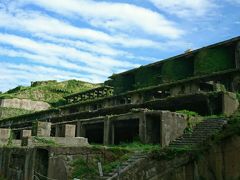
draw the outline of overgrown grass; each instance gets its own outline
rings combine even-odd
[[[47,139],[43,137],[34,136],[33,138],[35,142],[40,143],[46,145],[53,146],[57,146],[58,145],[55,141],[48,139]]]
[[[86,157],[85,155],[84,159],[82,156],[73,161],[72,166],[73,169],[72,174],[72,178],[87,179],[95,179],[94,177],[98,176],[99,175],[98,168],[98,162],[101,162],[104,175],[105,174],[110,172],[114,169],[117,168],[120,164],[128,159],[131,154],[132,153],[128,151],[121,148],[111,147],[107,147],[98,145],[94,145],[89,150],[96,155],[91,155],[91,157]]]
[[[121,143],[118,145],[111,145],[108,147],[122,149],[127,150],[133,152],[133,151],[148,152],[153,150],[160,149],[160,145],[158,144],[144,144],[138,141],[135,141],[131,143]]]
[[[100,85],[85,82],[76,80],[68,80],[70,81],[66,81],[60,82],[51,81],[44,83],[37,83],[36,85],[28,87],[19,86],[13,89],[8,91],[5,93],[0,94],[0,99],[7,98],[32,99],[31,100],[48,102],[49,103],[56,106],[60,104],[61,106],[64,102],[64,98],[63,97],[70,94],[75,93],[97,87]]]
[[[34,111],[27,110],[14,108],[0,107],[0,120],[3,119],[12,117],[19,116],[25,114],[33,113]]]
[[[180,113],[190,116],[199,116],[199,114],[197,112],[191,111],[185,109],[183,110],[179,110],[175,112]]]
[[[74,178],[87,179],[92,179],[96,176],[98,171],[97,170],[97,164],[91,161],[88,161],[88,162],[82,158],[78,158],[78,159],[74,161],[72,165],[73,167],[72,177]]]

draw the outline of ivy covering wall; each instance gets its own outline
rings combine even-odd
[[[151,86],[156,85],[161,83],[161,67],[159,66],[153,66],[149,67],[141,67],[136,71],[135,76],[135,81],[134,88],[136,89]]]
[[[114,89],[114,94],[119,94],[124,92],[129,91],[133,89],[134,81],[134,75],[132,74],[124,74],[122,75],[123,74],[115,76],[113,78],[113,84],[112,82]]]
[[[168,61],[165,62],[162,67],[162,78],[163,82],[167,82],[174,81],[182,79],[189,77],[193,75],[193,60],[190,58],[184,59],[186,58],[181,58],[183,59],[179,59]]]
[[[223,47],[216,47],[218,48],[206,49],[205,49],[201,51],[196,55],[195,60],[194,67],[195,71],[194,74],[197,75],[206,74],[218,71],[229,69],[234,67],[234,51],[231,50],[231,48]]]

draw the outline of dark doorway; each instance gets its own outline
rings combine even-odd
[[[130,143],[134,141],[134,140],[138,140],[139,136],[139,119],[129,119],[131,120],[126,120],[116,121],[114,124],[114,144],[126,143]]]
[[[86,134],[86,138],[88,138],[88,142],[91,143],[103,144],[103,137],[104,127],[104,123],[102,122],[100,123],[90,124],[86,124],[85,127]]]
[[[12,133],[13,139],[21,139],[21,131],[19,130],[13,130]]]
[[[35,166],[35,171],[34,173],[36,177],[38,177],[37,179],[41,180],[45,180],[48,175],[48,151],[44,149],[37,149],[36,153]]]
[[[146,136],[147,140],[146,138],[147,143],[156,144],[156,143],[160,143],[160,115],[158,114],[147,114],[146,117],[146,131],[147,137]]]

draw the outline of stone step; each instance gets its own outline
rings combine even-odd
[[[227,122],[226,120],[222,119],[208,119],[202,122],[201,122],[194,127],[192,133],[186,133],[182,135],[182,136],[171,142],[169,146],[172,147],[178,147],[188,145],[196,145],[202,143],[219,131],[220,131]]]

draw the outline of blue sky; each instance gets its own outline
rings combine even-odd
[[[5,91],[19,85],[30,85],[31,81],[55,79],[61,81],[71,79],[77,79],[92,82],[103,82],[110,75],[172,56],[183,53],[186,49],[195,49],[240,35],[240,0],[135,0],[107,0],[103,1],[85,0],[0,0],[0,91]]]

